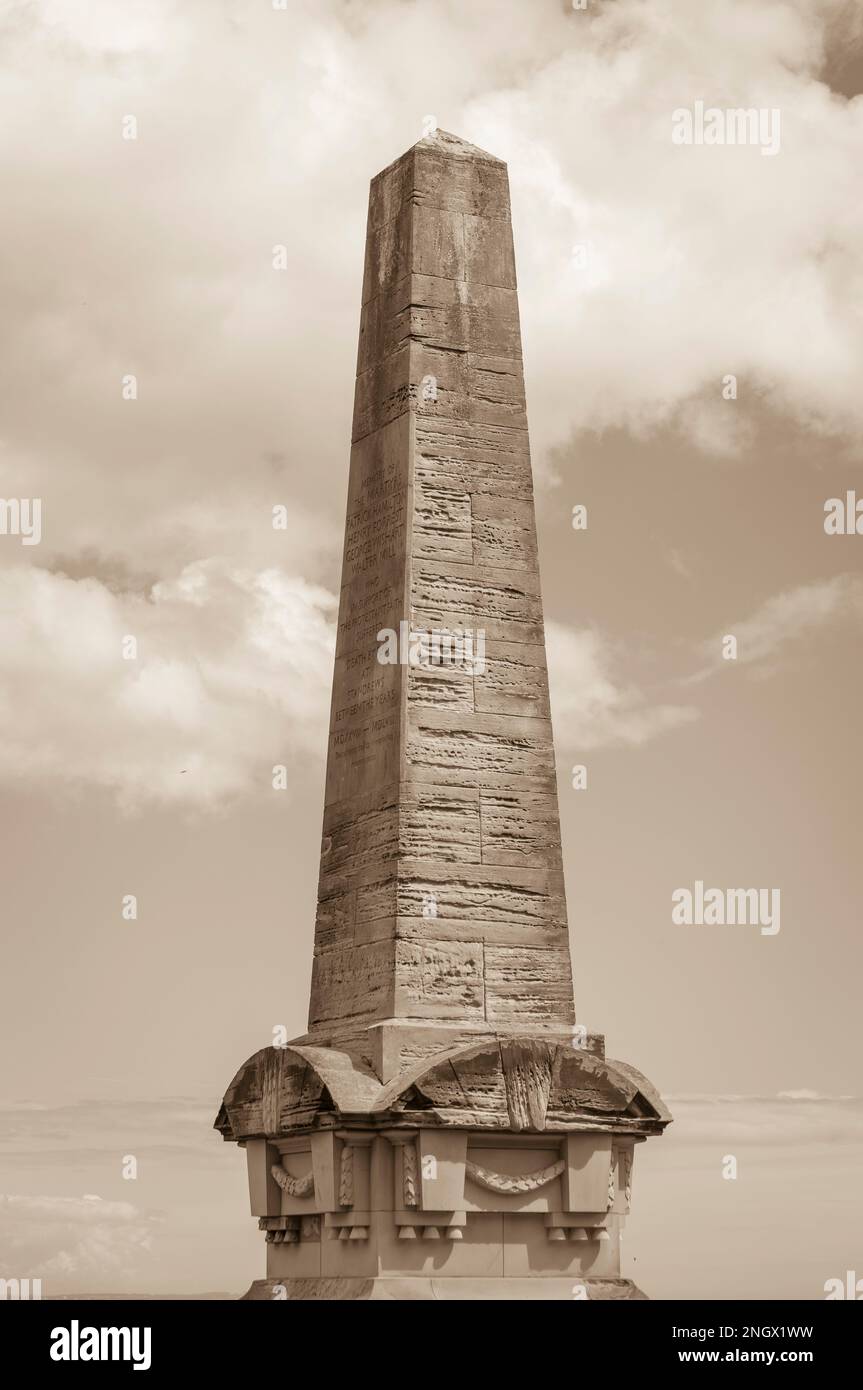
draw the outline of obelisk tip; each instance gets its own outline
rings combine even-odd
[[[440,129],[436,129],[420,138],[413,148],[435,148],[452,157],[479,160],[496,164],[504,164],[499,158],[451,133]]]

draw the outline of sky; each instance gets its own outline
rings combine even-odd
[[[697,1290],[732,1297],[744,1278],[782,1297],[816,1297],[824,1279],[863,1263],[861,1210],[850,1175],[860,1159],[859,889],[863,536],[825,534],[824,502],[863,489],[861,466],[863,11],[839,0],[592,0],[583,12],[560,0],[266,0],[204,1],[10,0],[1,8],[0,155],[8,197],[1,232],[0,498],[41,498],[40,543],[0,534],[0,813],[4,819],[0,1253],[76,1287],[192,1292],[239,1289],[264,1265],[238,1153],[208,1128],[231,1076],[279,1025],[302,1034],[308,998],[326,738],[369,180],[437,123],[509,163],[578,1018],[671,1097],[676,1124],[643,1151],[630,1239],[657,1297],[681,1291],[681,1255],[696,1231],[714,1253]],[[670,895],[695,884],[780,889],[782,930],[673,924]],[[674,144],[673,113],[696,105],[780,111],[780,149]],[[753,1244],[745,1276],[722,1249],[729,1223]],[[721,1179],[721,1158],[738,1144],[747,1159],[736,1182]],[[119,1175],[127,1153],[144,1154],[135,1183]],[[587,767],[587,788],[572,787],[572,766]],[[288,788],[273,789],[272,768],[284,764]]]

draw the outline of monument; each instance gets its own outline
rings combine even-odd
[[[266,1237],[267,1269],[247,1298],[642,1298],[620,1271],[620,1235],[630,1203],[635,1146],[671,1120],[654,1088],[633,1067],[606,1059],[603,1038],[575,1025],[507,172],[505,163],[442,131],[424,138],[371,182],[308,1032],[285,1047],[267,1046],[243,1065],[227,1090],[215,1128],[246,1149],[251,1209]]]

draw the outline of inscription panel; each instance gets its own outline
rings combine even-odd
[[[378,632],[389,628],[397,632],[404,610],[404,599],[409,498],[409,420],[405,416],[355,444],[352,449],[331,712],[325,806],[376,790],[398,780],[400,716],[404,670],[398,663],[382,664],[378,659]]]

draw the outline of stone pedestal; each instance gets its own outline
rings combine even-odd
[[[254,1285],[249,1297],[304,1298],[629,1298],[641,1295],[620,1273],[620,1236],[630,1205],[636,1144],[660,1131],[670,1117],[648,1082],[630,1068],[574,1046],[571,1039],[550,1040],[507,1035],[439,1053],[386,1084],[349,1054],[302,1044],[260,1052],[243,1067],[229,1089],[217,1122],[225,1137],[246,1145],[252,1213],[266,1234],[267,1278]]]

